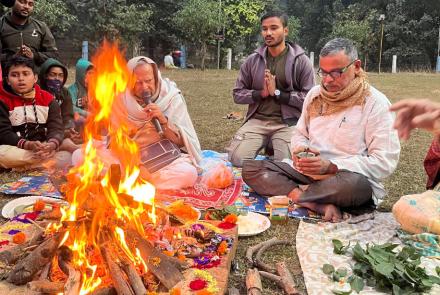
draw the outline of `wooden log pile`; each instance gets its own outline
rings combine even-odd
[[[280,240],[275,237],[271,239],[250,247],[246,250],[246,259],[249,265],[246,278],[247,295],[259,295],[263,294],[263,290],[261,280],[262,277],[274,282],[288,295],[300,295],[296,288],[296,283],[285,262],[277,262],[274,267],[263,262],[262,257],[265,251],[266,251],[271,247],[279,245],[292,245],[292,241]]]

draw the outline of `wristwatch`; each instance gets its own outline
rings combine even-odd
[[[279,89],[277,89],[274,91],[274,95],[278,98],[280,96],[281,92]]]

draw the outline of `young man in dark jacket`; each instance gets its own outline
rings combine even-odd
[[[58,54],[54,38],[48,26],[43,22],[32,18],[31,15],[33,13],[35,0],[16,0],[9,13],[5,14],[0,20],[0,43],[1,61],[3,68],[8,59],[15,55],[21,55],[33,59],[36,65],[40,66],[44,61],[50,57],[56,58]]]
[[[289,148],[292,131],[300,116],[304,99],[307,93],[315,84],[314,72],[310,61],[301,47],[296,44],[292,45],[286,42],[288,31],[287,23],[288,19],[286,14],[279,12],[269,12],[261,18],[262,36],[266,44],[258,49],[246,59],[240,70],[233,92],[235,104],[248,104],[248,110],[244,123],[235,135],[228,149],[229,159],[234,166],[241,167],[243,160],[252,159],[264,148],[272,146],[275,160],[280,160],[291,157]]]
[[[67,152],[57,152],[63,139],[64,130],[59,105],[51,94],[41,89],[36,83],[38,77],[35,73],[35,66],[32,59],[20,56],[12,57],[6,66],[5,71],[7,77],[0,88],[0,167],[7,168],[19,168],[23,169],[39,167],[45,165],[53,164],[59,169],[71,164],[71,154]]]
[[[64,129],[64,139],[60,149],[72,152],[79,148],[79,145],[82,141],[80,134],[75,130],[72,99],[68,90],[65,86],[67,80],[68,74],[67,68],[62,63],[55,59],[49,57],[42,65],[40,69],[39,84],[43,90],[50,92],[53,95],[60,106]]]

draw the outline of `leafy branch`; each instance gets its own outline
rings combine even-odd
[[[367,244],[364,250],[358,243],[350,249],[350,244],[344,246],[342,242],[336,239],[332,241],[334,248],[334,253],[339,254],[343,254],[350,253],[356,262],[351,270],[351,275],[347,277],[348,273],[347,269],[342,267],[336,270],[331,264],[324,264],[322,268],[323,272],[329,276],[333,281],[340,283],[340,287],[331,291],[336,294],[349,294],[353,291],[358,293],[363,289],[365,285],[373,287],[378,290],[387,292],[391,292],[396,295],[405,294],[414,294],[414,292],[426,292],[430,290],[434,284],[440,284],[440,277],[427,274],[424,268],[420,267],[421,257],[414,248],[405,245],[400,252],[394,252],[394,249],[400,245],[396,244],[386,243],[381,245],[373,244]],[[436,268],[437,275],[440,275],[440,267]]]

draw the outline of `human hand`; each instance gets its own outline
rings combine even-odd
[[[271,74],[270,72],[268,73],[266,73],[265,80],[267,88],[268,91],[270,96],[274,96],[275,95],[276,85],[276,76]]]
[[[42,148],[36,151],[35,152],[35,157],[41,159],[48,159],[52,157],[56,152],[57,145],[53,142],[44,142],[46,143],[42,143]]]
[[[267,80],[266,78],[269,73],[270,75],[270,71],[267,69],[266,68],[264,75],[264,82],[263,80],[264,87],[261,93],[262,98],[265,98],[269,96],[270,95],[268,89]]]
[[[20,55],[22,55],[28,58],[32,59],[34,58],[34,54],[31,49],[31,48],[25,45],[22,45],[21,49],[20,50]]]
[[[65,136],[66,138],[70,138],[75,144],[79,144],[82,143],[82,139],[81,134],[74,129],[75,128],[72,128],[65,130]]]
[[[43,149],[44,145],[39,141],[26,141],[24,144],[23,149],[32,151],[36,151],[42,149]]]
[[[412,99],[408,99],[397,102],[390,107],[390,111],[397,112],[394,124],[394,128],[398,130],[399,137],[405,140],[409,139],[411,130],[415,128],[423,128],[436,134],[440,134],[440,104],[426,99],[422,100]]]
[[[147,114],[148,120],[150,120],[154,118],[156,118],[158,119],[160,124],[162,125],[167,123],[168,121],[167,119],[162,112],[160,108],[157,104],[153,103],[149,103],[144,109],[144,110]]]
[[[318,155],[313,157],[297,158],[297,159],[295,163],[295,168],[301,173],[307,175],[321,175],[329,173],[329,169],[332,164],[329,160],[322,158]]]

